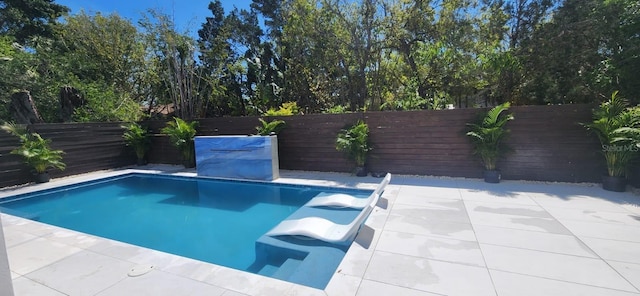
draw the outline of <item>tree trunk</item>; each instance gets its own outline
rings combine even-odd
[[[31,124],[44,122],[38,112],[34,102],[31,96],[29,91],[21,91],[15,93],[11,95],[11,101],[9,107],[9,112],[17,124]]]
[[[75,109],[84,105],[85,101],[80,91],[70,86],[64,86],[60,88],[59,98],[60,106],[60,119],[64,122],[71,122]]]
[[[405,40],[401,40],[399,41],[400,47],[399,45],[398,49],[403,55],[405,60],[410,67],[412,72],[415,76],[413,77],[417,78],[418,88],[418,95],[423,99],[427,99],[428,89],[430,88],[425,79],[421,79],[419,76],[419,69],[411,50],[411,43]]]

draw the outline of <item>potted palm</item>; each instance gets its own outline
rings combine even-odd
[[[367,124],[360,120],[357,123],[347,129],[344,129],[339,132],[336,142],[336,149],[346,153],[348,158],[356,162],[356,176],[361,176],[359,177],[367,176],[368,173],[365,166],[368,152],[372,150],[368,141],[369,130]]]
[[[12,154],[18,155],[22,156],[26,164],[32,168],[36,183],[45,183],[49,181],[50,177],[48,173],[48,168],[57,168],[63,171],[66,166],[62,161],[63,150],[55,150],[50,147],[50,140],[44,139],[37,133],[29,133],[26,128],[17,125],[12,123],[5,123],[0,127],[5,131],[19,138],[21,146],[11,151]]]
[[[191,168],[195,167],[194,137],[196,134],[196,127],[198,123],[194,121],[188,123],[182,119],[174,117],[174,121],[171,121],[160,131],[169,136],[170,141],[180,152],[182,156],[184,166],[187,168]]]
[[[611,191],[622,192],[626,190],[626,179],[631,164],[638,156],[638,144],[637,137],[640,126],[640,107],[629,108],[627,102],[623,99],[617,96],[617,92],[614,92],[609,100],[600,104],[597,108],[593,110],[593,121],[583,125],[589,130],[595,133],[600,141],[607,168],[607,175],[603,175],[603,189]]]
[[[124,130],[123,137],[126,145],[133,148],[137,158],[137,165],[142,165],[146,164],[145,156],[150,147],[150,138],[147,129],[139,124],[134,122],[121,126]]]
[[[465,134],[469,136],[474,147],[474,154],[479,156],[484,166],[483,176],[486,183],[499,183],[501,178],[500,172],[497,168],[497,161],[508,149],[503,141],[510,131],[504,128],[505,124],[509,121],[514,119],[514,115],[505,113],[509,108],[511,103],[507,102],[494,107],[482,114],[476,123],[470,123],[466,125],[471,129]]]

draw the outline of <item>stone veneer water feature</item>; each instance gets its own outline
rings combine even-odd
[[[270,181],[279,178],[279,170],[277,140],[277,136],[197,136],[195,140],[196,163],[197,175],[202,176],[245,179]]]

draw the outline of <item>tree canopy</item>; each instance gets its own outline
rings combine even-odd
[[[148,11],[135,22],[116,15],[88,14],[83,11],[71,14],[67,8],[50,0],[11,1],[0,1],[0,74],[6,78],[0,84],[0,103],[7,103],[11,94],[18,90],[29,90],[46,121],[61,121],[59,107],[63,87],[73,88],[81,99],[71,119],[77,121],[136,120],[155,114],[162,107],[183,118],[272,114],[285,106],[294,106],[297,113],[464,108],[496,105],[507,101],[515,105],[593,103],[606,99],[615,91],[636,105],[640,101],[640,2],[633,0],[358,0],[253,0],[249,9],[224,10],[220,0],[210,2],[207,8],[210,14],[201,25],[184,32],[177,31],[170,16],[158,11]]]
[[[37,37],[51,38],[54,34],[58,18],[69,12],[68,7],[54,3],[54,0],[2,0],[0,3],[0,34],[12,36],[17,43],[26,44],[33,42],[32,38]]]

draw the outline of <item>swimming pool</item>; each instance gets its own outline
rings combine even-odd
[[[0,201],[0,210],[5,213],[74,230],[199,260],[323,289],[344,255],[349,244],[329,244],[318,241],[284,237],[280,238],[264,237],[265,233],[291,215],[295,215],[304,204],[320,192],[340,192],[365,197],[372,191],[323,187],[185,177],[134,173],[27,194],[5,198]],[[316,214],[330,217],[334,222],[346,224],[358,214],[357,210],[318,209]]]

